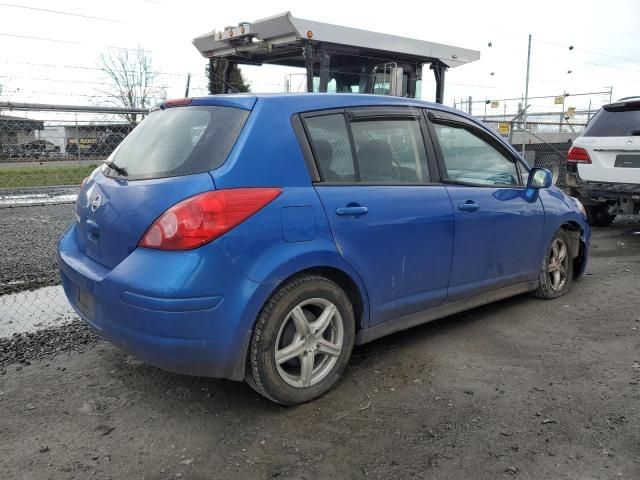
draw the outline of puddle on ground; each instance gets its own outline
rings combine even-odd
[[[78,194],[60,194],[56,195],[42,194],[25,194],[23,195],[0,195],[0,207],[18,206],[25,205],[35,205],[65,203],[74,203]]]
[[[16,333],[32,332],[46,328],[64,325],[78,318],[66,298],[61,285],[46,287],[31,291],[26,291],[0,296],[0,338],[9,337]]]

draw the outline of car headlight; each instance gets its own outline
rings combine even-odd
[[[587,217],[586,211],[584,206],[581,202],[580,200],[575,197],[570,197],[573,201],[578,209],[585,218]]]

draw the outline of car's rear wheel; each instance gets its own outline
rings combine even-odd
[[[609,207],[606,205],[597,205],[593,206],[587,206],[585,207],[587,215],[587,221],[591,226],[595,226],[602,227],[610,225],[616,217],[616,215],[609,213]]]
[[[564,229],[562,229],[557,232],[550,245],[543,260],[540,275],[538,288],[534,293],[537,297],[548,299],[556,298],[568,292],[571,286],[573,278],[573,257],[568,236]]]
[[[246,381],[259,393],[280,404],[291,405],[307,402],[323,394],[336,383],[344,371],[352,351],[355,335],[355,323],[352,305],[344,291],[335,283],[323,277],[311,275],[295,279],[278,290],[264,307],[257,321],[250,344]]]

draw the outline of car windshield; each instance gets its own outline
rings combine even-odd
[[[188,106],[154,111],[122,141],[118,149],[114,151],[109,160],[119,167],[125,169],[129,180],[169,177],[205,172],[219,167],[226,159],[237,139],[250,112],[238,108],[215,106]],[[118,176],[117,172],[111,168],[106,171],[111,176]]]

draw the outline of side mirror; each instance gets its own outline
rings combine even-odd
[[[549,170],[542,168],[533,168],[530,172],[527,187],[527,189],[534,189],[536,190],[544,188],[549,188],[553,182],[553,178],[551,173]]]

